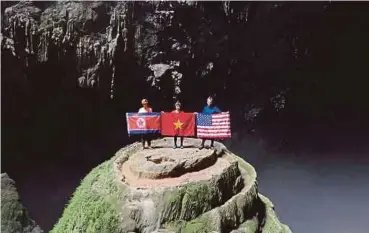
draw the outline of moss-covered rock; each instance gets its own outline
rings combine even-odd
[[[184,233],[194,233],[211,232],[215,230],[213,225],[211,224],[213,220],[207,217],[201,217],[198,219],[196,219],[186,223],[184,225],[181,232]]]
[[[281,223],[278,218],[275,212],[273,203],[266,197],[261,194],[259,194],[259,196],[261,200],[265,205],[265,223],[263,227],[263,233],[291,233],[291,232],[290,228],[286,225]]]
[[[18,194],[15,186],[15,182],[5,173],[1,175],[1,232],[12,233],[39,233],[43,232],[40,227],[36,225],[34,221],[30,218],[26,210],[20,202],[20,198]]]
[[[92,170],[85,178],[74,194],[58,223],[54,226],[53,233],[59,233],[69,232],[73,233],[96,232],[122,233],[134,232],[151,233],[155,232],[178,233],[230,232],[235,233],[248,232],[264,232],[268,233],[279,232],[290,232],[289,228],[280,223],[274,212],[270,201],[258,193],[255,169],[243,160],[225,149],[223,145],[218,143],[216,147],[219,155],[218,160],[227,165],[218,167],[214,164],[209,164],[209,172],[212,172],[212,165],[217,172],[205,177],[203,173],[194,171],[191,179],[171,178],[166,178],[170,184],[162,184],[140,187],[128,182],[128,178],[122,173],[123,164],[129,163],[130,159],[140,148],[139,144],[134,144],[122,149],[111,159]],[[160,150],[160,153],[175,153],[165,139],[153,142],[168,150]],[[190,142],[197,143],[196,139],[189,139]],[[205,179],[196,179],[197,174],[201,177]],[[130,177],[130,182],[136,181]]]
[[[51,232],[54,233],[63,233],[68,232],[72,233],[83,232],[95,233],[108,232],[119,232],[122,227],[120,223],[121,204],[121,200],[124,193],[124,188],[115,179],[113,171],[113,160],[109,160],[92,170],[83,180],[75,192],[67,207],[64,211],[62,216]]]

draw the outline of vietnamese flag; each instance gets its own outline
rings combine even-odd
[[[190,137],[195,135],[195,117],[194,113],[187,113],[179,112],[181,113],[172,112],[170,113],[162,113],[161,116],[161,134],[164,136],[186,136]]]

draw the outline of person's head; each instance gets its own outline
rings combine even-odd
[[[181,104],[178,100],[175,104],[175,108],[177,111],[181,110]]]
[[[142,99],[141,103],[144,108],[147,108],[149,103],[148,104],[148,100],[146,99]]]
[[[209,96],[207,99],[207,105],[210,106],[213,104],[213,98]]]

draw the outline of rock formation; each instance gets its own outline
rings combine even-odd
[[[3,128],[5,157],[10,161],[14,160],[14,155],[28,157],[29,148],[45,148],[42,143],[46,140],[56,147],[64,147],[70,140],[79,145],[90,136],[103,144],[96,147],[104,148],[114,140],[107,139],[122,121],[125,112],[136,111],[140,99],[148,97],[155,110],[166,110],[173,107],[173,98],[179,98],[188,111],[199,111],[207,94],[215,94],[220,108],[232,111],[232,126],[239,131],[253,130],[257,126],[273,133],[275,145],[287,137],[291,145],[300,131],[310,131],[312,122],[319,129],[324,125],[341,125],[343,121],[359,125],[369,119],[367,109],[369,98],[365,98],[367,85],[362,77],[368,72],[365,56],[368,52],[368,4],[342,4],[334,2],[298,2],[198,1],[100,1],[1,1],[2,19],[1,35],[3,118],[6,123]],[[35,150],[32,160],[43,153]],[[120,143],[125,135],[118,135],[116,141]],[[77,128],[73,133],[68,126],[72,125]],[[44,154],[56,152],[52,149]],[[118,131],[123,132],[124,125]],[[54,134],[49,134],[52,127]]]
[[[33,220],[31,220],[26,210],[21,203],[20,199],[15,186],[15,182],[11,179],[9,177],[6,173],[2,173],[1,176],[1,232],[8,233],[42,233],[43,231],[37,226]]]
[[[63,1],[47,2],[21,1],[4,9],[2,21],[2,50],[9,57],[16,57],[25,71],[39,68],[64,70],[59,74],[52,73],[43,75],[57,76],[50,81],[60,81],[60,85],[71,88],[77,85],[82,88],[98,89],[103,98],[125,98],[123,92],[134,94],[126,84],[140,85],[152,89],[153,97],[159,97],[171,105],[174,98],[179,97],[190,100],[211,93],[232,99],[242,100],[247,97],[240,94],[247,93],[254,95],[254,106],[244,102],[239,113],[243,119],[252,121],[256,116],[253,112],[260,112],[265,105],[270,105],[278,112],[284,109],[289,86],[288,79],[283,77],[285,67],[303,66],[303,61],[310,59],[305,39],[314,27],[309,20],[316,14],[323,14],[327,4],[296,5],[285,3],[261,3],[239,2],[154,1],[130,2],[121,1],[103,2],[93,1],[89,2]],[[297,24],[289,24],[290,31],[285,35],[281,32],[290,21]],[[268,78],[273,73],[279,73],[278,77]],[[29,72],[27,81],[34,75]],[[271,17],[270,24],[264,21]],[[270,90],[267,84],[274,86]],[[199,84],[194,87],[193,82]]]
[[[119,150],[114,157],[92,170],[81,183],[59,221],[52,231],[53,233],[74,232],[116,232],[169,233],[186,232],[190,233],[221,232],[242,233],[240,232],[290,233],[290,229],[279,221],[274,211],[274,207],[270,200],[258,193],[256,172],[252,166],[226,149],[221,143],[216,143],[216,150],[207,149],[201,150],[197,149],[200,143],[198,139],[186,139],[184,149],[171,149],[171,140],[164,138],[153,142],[154,150],[142,150],[140,144],[136,143]]]

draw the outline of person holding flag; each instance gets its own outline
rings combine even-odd
[[[221,111],[217,106],[213,105],[213,99],[210,95],[207,99],[207,104],[203,109],[202,114],[209,115],[211,115],[217,113],[221,113]],[[200,150],[204,148],[205,141],[210,139],[204,138],[203,137],[202,142],[199,148]],[[210,144],[211,149],[214,149],[214,140],[212,137],[211,142],[211,146]]]
[[[149,103],[147,99],[142,99],[141,103],[142,105],[143,106],[139,109],[138,113],[150,113],[152,112],[152,108],[149,105]],[[147,134],[143,134],[142,133],[141,138],[143,149],[145,149],[145,141],[147,142],[149,150],[150,148],[151,150],[151,136]]]
[[[177,142],[177,138],[180,137],[180,148],[183,149],[183,143],[184,137],[191,137],[195,135],[195,117],[194,113],[185,113],[181,108],[181,104],[178,100],[175,104],[175,109],[171,112],[161,112],[161,118],[162,122],[161,124],[162,128],[161,132],[163,136],[170,136],[174,137],[174,142],[173,149],[179,148]]]
[[[149,106],[147,99],[142,99],[141,103],[143,107],[138,110],[138,112],[126,112],[127,127],[127,131],[129,136],[134,135],[141,135],[142,146],[144,150],[146,141],[150,150],[151,146],[152,135],[159,134],[161,133],[161,114],[153,111]]]
[[[172,111],[172,113],[178,113],[176,114],[183,113],[183,111],[181,109],[181,104],[178,100],[175,104],[175,110]],[[178,148],[177,143],[177,135],[175,135],[174,138],[174,144],[173,148],[175,149]],[[183,141],[184,137],[182,136],[180,136],[180,148],[183,149]]]

